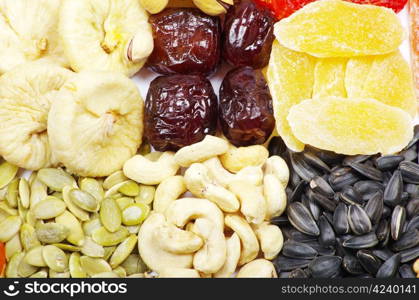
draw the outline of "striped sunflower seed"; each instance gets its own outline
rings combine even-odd
[[[74,245],[79,246],[83,246],[84,236],[85,238],[84,233],[81,225],[78,219],[68,211],[64,211],[61,215],[57,216],[55,220],[57,224],[59,224],[63,225],[67,228],[69,229],[69,235],[66,237],[67,241]]]
[[[10,216],[3,220],[0,224],[0,229],[1,227],[0,236],[0,242],[6,242],[8,241],[19,232],[22,222],[19,216]]]
[[[50,196],[48,196],[48,197],[41,201],[33,207],[33,212],[36,218],[39,219],[45,220],[54,218],[62,214],[66,209],[66,205],[64,201],[58,198]]]
[[[67,270],[68,266],[68,258],[63,250],[62,250],[55,246],[51,245],[48,245],[43,247],[42,251],[42,255],[48,267],[54,271],[59,272],[64,272]]]
[[[7,162],[4,162],[0,164],[0,189],[2,189],[8,185],[15,177],[17,173],[19,168],[18,167]]]
[[[100,218],[101,222],[106,229],[110,232],[115,232],[121,227],[122,219],[121,211],[117,203],[114,199],[110,198],[106,198],[102,201],[100,211]]]

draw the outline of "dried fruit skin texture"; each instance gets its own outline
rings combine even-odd
[[[360,5],[338,0],[322,0],[309,4],[288,18],[282,20],[275,25],[275,34],[280,43],[293,50],[307,53],[317,57],[345,57],[386,54],[395,51],[405,38],[404,30],[396,14],[389,9],[370,5]]]
[[[314,72],[314,77],[313,98],[319,98],[327,96],[335,96],[346,97],[347,95],[345,87],[345,74],[347,59],[343,58],[325,58],[323,59],[319,59],[317,60]]]
[[[417,107],[416,99],[410,66],[404,59],[399,51],[387,55],[353,58],[348,61],[346,73],[345,83],[349,98],[361,97],[362,98],[374,98],[386,104],[400,108],[411,114],[412,118],[416,115]]]
[[[409,0],[409,10],[410,32],[410,39],[411,59],[412,63],[413,75],[415,81],[416,93],[418,100],[419,98],[419,0]]]
[[[299,103],[303,100],[311,98],[314,79],[314,73],[315,59],[307,54],[296,52],[281,46],[278,41],[274,41],[267,76],[269,88],[272,96],[273,102],[274,114],[276,121],[276,128],[279,134],[290,149],[298,152],[304,150],[304,144],[296,138],[292,132],[287,120],[288,113],[291,107]]]
[[[413,135],[412,119],[409,114],[400,109],[386,105],[373,99],[361,98],[349,98],[329,97],[327,98],[306,100],[292,108],[288,117],[293,132],[301,141],[318,148],[348,155],[365,154],[374,154],[378,153],[389,154],[397,152],[403,149],[411,139]]]

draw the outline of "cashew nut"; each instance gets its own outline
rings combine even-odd
[[[240,237],[242,250],[239,262],[239,266],[245,264],[251,261],[256,258],[259,252],[259,244],[256,236],[250,225],[246,221],[246,220],[239,216],[230,214],[225,216],[225,222],[226,226],[230,228]]]
[[[199,272],[193,269],[183,268],[165,268],[159,272],[159,278],[200,278]]]
[[[187,187],[189,191],[193,193],[195,196],[207,199],[217,204],[219,208],[226,212],[236,212],[240,208],[240,204],[238,200],[234,194],[228,190],[221,186],[216,184],[215,180],[211,178],[208,170],[203,164],[199,163],[194,163],[186,170],[185,175],[185,182]]]
[[[257,259],[255,260],[250,262],[242,267],[239,271],[237,275],[237,278],[277,278],[277,274],[274,265],[270,261],[263,259]]]
[[[238,172],[235,176],[233,180],[236,180],[246,182],[252,185],[256,185],[257,186],[262,184],[264,175],[261,166],[247,166],[249,167],[245,167]]]
[[[140,155],[137,155],[125,162],[123,169],[124,174],[129,178],[137,182],[148,185],[155,185],[161,183],[163,180],[176,174],[179,168],[175,161],[174,157],[174,153],[170,152],[164,152],[157,161],[152,161]]]
[[[216,272],[221,269],[225,262],[227,253],[225,237],[222,230],[216,226],[213,222],[207,219],[201,218],[196,220],[193,229],[196,234],[200,236],[205,240],[205,244],[199,251],[195,253],[193,261],[193,265],[195,269],[203,273],[208,274],[212,274]]]
[[[214,275],[215,278],[227,278],[231,277],[234,273],[237,267],[240,258],[241,250],[240,239],[236,232],[229,238],[228,238],[226,243],[227,245],[227,255],[226,260],[222,268],[216,273]]]
[[[159,213],[152,213],[144,222],[140,228],[138,236],[138,246],[139,252],[145,264],[151,269],[157,272],[169,267],[178,268],[188,268],[192,267],[193,258],[193,254],[177,254],[171,253],[161,248],[155,237],[154,231],[155,232],[161,227],[167,224],[165,217]]]
[[[276,176],[272,174],[267,174],[264,178],[264,195],[266,199],[267,210],[266,213],[266,220],[269,220],[274,217],[282,215],[286,208],[287,202],[287,198],[286,194],[285,189],[282,184]]]
[[[230,191],[237,195],[239,199],[241,204],[241,208],[240,210],[246,218],[249,223],[260,224],[264,221],[266,215],[267,207],[266,201],[263,195],[263,191],[262,187],[252,185],[246,182],[240,181],[233,181],[229,186]]]
[[[138,29],[133,38],[127,43],[126,48],[126,59],[130,62],[138,63],[150,56],[153,51],[154,45],[154,40],[152,34],[151,25],[146,21],[144,21],[137,25]]]
[[[272,225],[266,222],[260,225],[254,226],[254,231],[260,243],[261,249],[264,254],[264,258],[270,260],[274,259],[282,249],[284,241],[283,235],[281,230],[278,226]]]
[[[187,191],[184,179],[182,176],[173,176],[168,178],[167,178],[160,183],[157,188],[155,194],[153,204],[153,209],[157,212],[164,213],[167,208],[170,204],[172,202],[179,198],[183,194]]]
[[[199,236],[192,232],[183,230],[178,228],[172,224],[167,223],[163,225],[156,229],[154,233],[154,237],[163,250],[173,253],[178,254],[194,253],[200,249],[203,245],[203,240]]]
[[[262,166],[265,162],[269,155],[268,150],[264,147],[260,145],[256,145],[245,147],[236,147],[231,144],[228,150],[225,154],[220,156],[221,163],[227,170],[233,173],[237,173],[242,169],[248,166]]]
[[[279,156],[271,156],[266,160],[265,167],[265,175],[270,174],[271,174],[275,175],[282,184],[285,189],[288,183],[290,174],[288,166],[284,159],[283,159]]]
[[[222,211],[216,205],[210,201],[206,199],[194,198],[183,198],[172,202],[166,210],[165,214],[168,221],[174,224],[179,227],[183,227],[190,221],[194,219],[200,218],[204,218],[208,220],[213,221],[217,227],[222,231],[224,226],[224,222],[223,215]]]
[[[224,139],[209,135],[207,135],[202,141],[189,146],[183,148],[178,151],[175,155],[175,160],[177,164],[183,167],[188,167],[192,164],[198,162],[202,162],[208,159],[222,154],[227,152],[228,148],[228,142]]]

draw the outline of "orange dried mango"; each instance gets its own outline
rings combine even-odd
[[[276,121],[276,128],[278,133],[282,138],[287,146],[291,150],[299,152],[304,150],[304,144],[299,141],[293,134],[286,118],[287,118],[290,108],[303,100],[311,98],[314,79],[314,71],[315,59],[306,54],[293,51],[282,46],[278,41],[274,41],[267,73],[267,79],[273,101],[274,114]]]
[[[348,155],[365,154],[374,154],[378,153],[389,154],[397,152],[403,149],[413,137],[413,121],[409,114],[401,109],[384,104],[376,100],[367,98],[352,98],[326,97],[326,98],[306,100],[291,108],[288,118],[289,123],[295,136],[303,142],[318,148]]]
[[[345,76],[346,64],[349,59],[343,58],[322,58],[317,60],[315,67],[314,73],[314,77],[313,98],[319,98],[329,96],[335,96],[346,97],[347,95],[345,87]]]
[[[392,10],[374,5],[361,5],[339,0],[323,0],[310,3],[289,17],[275,24],[275,35],[282,45],[293,50],[307,53],[317,57],[345,57],[386,54],[395,51],[403,41],[406,35],[398,17]]]
[[[415,93],[411,70],[409,65],[402,56],[400,52],[397,51],[386,55],[353,58],[348,61],[346,72],[345,84],[349,97],[374,98],[386,104],[400,108],[411,114],[413,118],[416,114],[417,110],[417,106]]]

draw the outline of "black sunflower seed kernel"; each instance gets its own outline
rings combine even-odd
[[[404,162],[404,157],[400,155],[390,155],[386,156],[383,156],[376,159],[376,165],[379,170],[384,171],[390,171],[396,169],[403,160]]]
[[[401,278],[416,278],[416,274],[414,273],[411,265],[409,264],[402,264],[399,268],[399,273]]]
[[[345,166],[350,166],[351,163],[362,163],[366,161],[371,158],[371,155],[356,155],[354,156],[349,156],[345,157],[343,161],[342,160],[342,165]]]
[[[347,211],[347,207],[344,203],[340,203],[336,208],[333,215],[333,226],[337,234],[339,234],[339,235],[348,233],[350,229],[349,226]]]
[[[394,253],[388,249],[387,248],[384,248],[380,249],[376,249],[372,250],[372,253],[381,260],[384,261],[388,260],[390,257],[394,255]]]
[[[308,209],[300,202],[293,202],[288,205],[287,212],[288,218],[293,227],[303,233],[314,236],[318,236],[320,233],[319,229],[316,223]]]
[[[334,246],[336,242],[336,238],[335,233],[332,227],[326,217],[324,215],[320,217],[318,221],[320,231],[320,235],[318,240],[321,245],[325,247],[327,247]]]
[[[311,260],[305,259],[301,259],[289,258],[281,255],[276,258],[273,262],[276,267],[278,272],[289,271],[291,271],[298,268],[304,268],[308,266],[310,264]]]
[[[354,187],[350,186],[347,187],[346,186],[340,194],[340,200],[344,202],[349,205],[358,205],[363,204],[362,196],[361,195]]]
[[[285,242],[282,251],[282,255],[283,255],[290,258],[301,259],[311,259],[315,258],[318,254],[317,251],[305,243],[298,242],[289,240]]]
[[[419,231],[419,216],[416,216],[412,218],[408,223],[406,230],[409,231],[416,229],[418,229]]]
[[[377,272],[376,277],[377,278],[390,278],[394,277],[397,273],[400,264],[401,258],[401,254],[397,253],[384,262],[381,266]]]
[[[335,193],[333,189],[331,187],[328,182],[321,177],[319,176],[317,176],[311,180],[310,183],[310,187],[314,192],[319,193],[329,198],[333,198],[333,197]]]
[[[307,163],[302,155],[298,153],[292,153],[294,154],[290,154],[291,163],[294,171],[301,177],[304,181],[309,182],[315,177],[320,175],[320,173],[318,172]]]
[[[395,171],[393,174],[384,191],[383,198],[385,204],[394,207],[398,205],[402,201],[403,183],[402,177],[400,171]]]
[[[330,278],[334,275],[339,271],[342,260],[342,258],[337,256],[322,256],[316,258],[309,264],[308,268],[310,271],[313,278]]]
[[[400,238],[391,245],[391,249],[396,252],[398,252],[415,247],[415,246],[419,245],[419,230],[415,229],[406,232],[401,235]]]
[[[337,203],[333,200],[332,200],[321,194],[312,191],[310,192],[309,190],[309,198],[314,200],[317,204],[325,210],[332,212],[334,211],[337,205]]]
[[[357,205],[350,205],[348,211],[348,219],[350,227],[352,231],[355,235],[363,235],[371,231],[372,229],[372,225],[370,220],[363,208]]]
[[[364,270],[358,259],[358,258],[351,254],[350,254],[343,256],[342,266],[344,270],[350,274],[355,275],[360,275],[364,273]]]
[[[383,214],[384,203],[383,202],[383,195],[381,191],[378,191],[370,198],[364,208],[365,211],[373,224],[377,224],[380,220]]]
[[[364,249],[371,248],[377,245],[379,241],[378,240],[376,235],[375,232],[370,232],[366,234],[361,236],[353,236],[345,240],[344,239],[343,245],[344,247],[354,249]]]
[[[340,191],[345,187],[349,186],[353,184],[359,180],[359,177],[358,177],[353,173],[351,168],[347,167],[340,167],[331,172],[330,176],[329,177],[329,183],[335,192],[336,191]]]
[[[303,154],[304,158],[307,162],[309,164],[315,168],[322,171],[329,173],[331,172],[331,170],[328,165],[324,162],[312,152],[304,152]]]
[[[353,162],[348,164],[350,165],[349,166],[357,172],[365,177],[373,180],[380,181],[383,179],[383,175],[381,171],[375,168],[364,164]]]
[[[381,262],[371,251],[367,250],[359,250],[357,253],[357,257],[364,270],[373,275],[377,273],[380,268],[382,264]]]
[[[399,166],[404,183],[405,182],[415,184],[419,184],[419,164],[413,162],[407,161],[405,161],[399,164],[401,165]]]
[[[394,208],[391,219],[390,228],[391,232],[391,236],[394,241],[398,240],[402,232],[406,218],[406,212],[405,208],[399,205]]]

